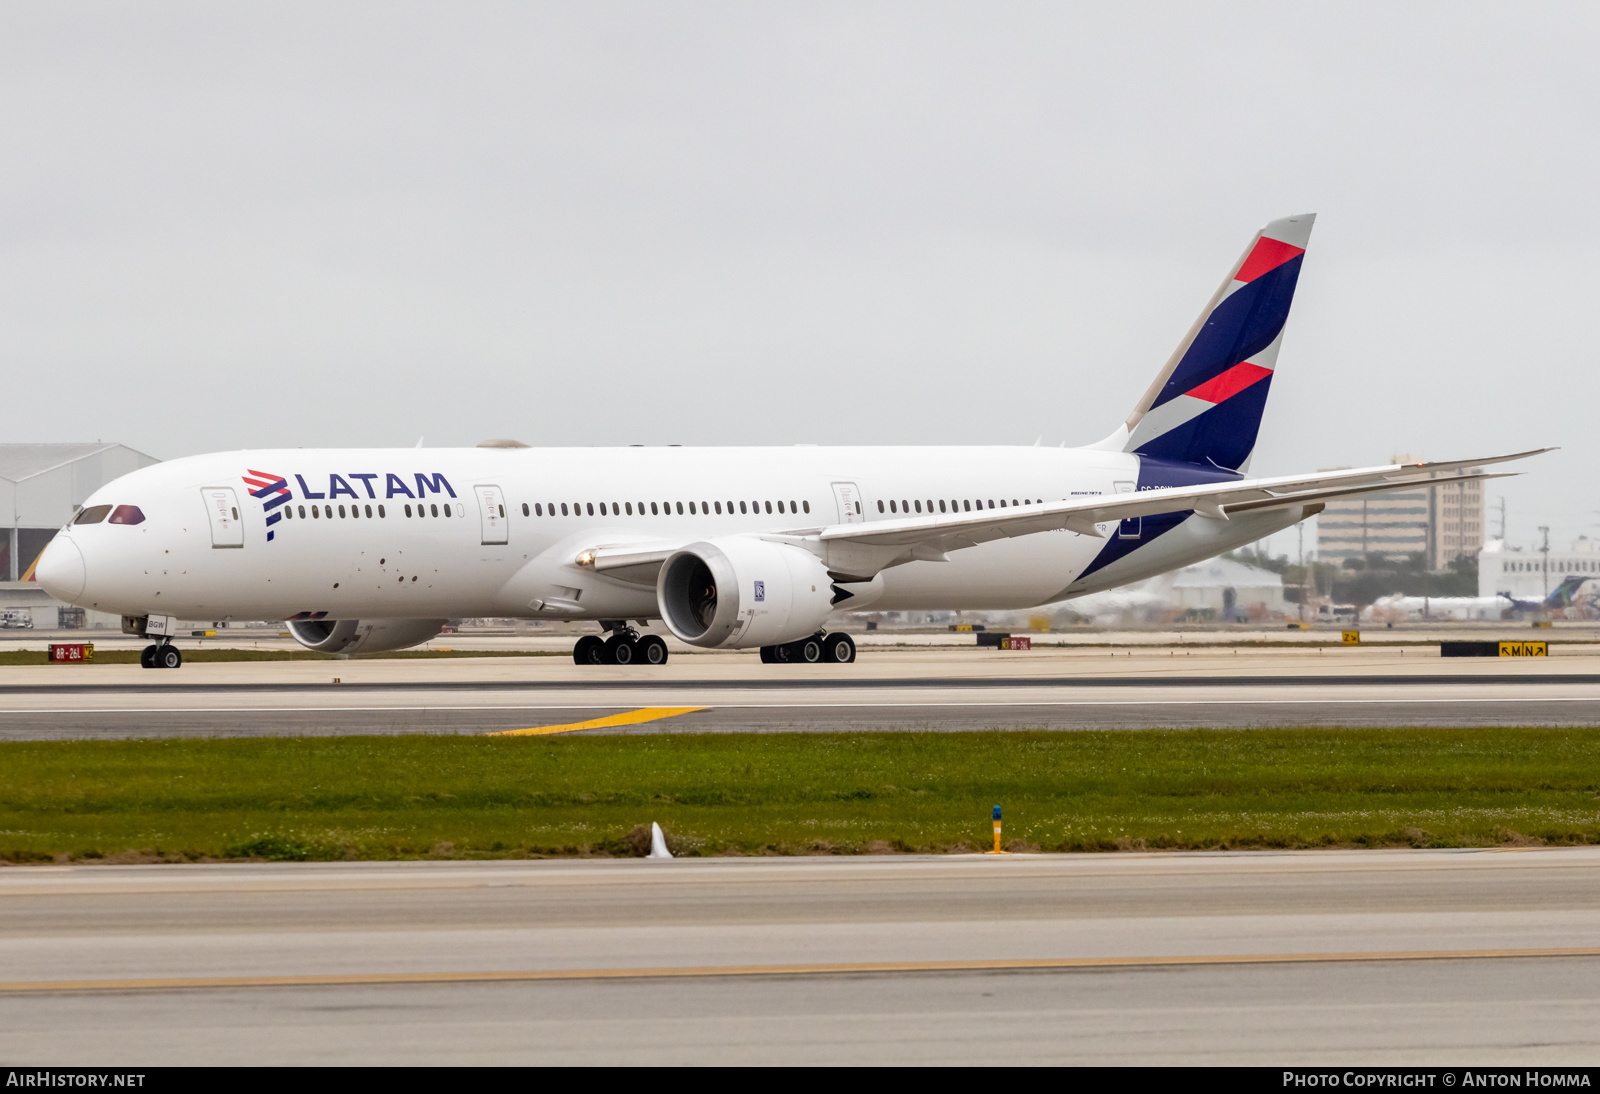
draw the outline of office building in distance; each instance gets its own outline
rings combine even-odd
[[[1396,562],[1420,553],[1431,570],[1445,570],[1455,558],[1476,556],[1483,547],[1484,515],[1482,481],[1461,479],[1457,473],[1440,476],[1434,485],[1419,486],[1358,498],[1330,501],[1318,517],[1317,546],[1319,560],[1341,564],[1346,558],[1379,554]],[[1393,456],[1392,463],[1420,463],[1414,455]]]

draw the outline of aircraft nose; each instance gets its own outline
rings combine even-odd
[[[69,539],[58,535],[47,546],[35,567],[35,580],[55,598],[70,603],[74,602],[83,592],[86,581],[86,570],[83,556],[76,544]]]

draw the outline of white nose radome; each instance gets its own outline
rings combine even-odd
[[[49,543],[35,567],[35,579],[51,596],[71,604],[82,594],[86,581],[86,571],[82,553],[70,539],[58,536]]]

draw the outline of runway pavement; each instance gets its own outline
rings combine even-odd
[[[1418,649],[1089,649],[1055,649],[1015,655],[975,649],[879,649],[852,665],[762,665],[752,653],[674,657],[665,667],[580,667],[557,657],[481,657],[428,661],[196,662],[174,672],[153,672],[129,664],[0,668],[0,741],[126,737],[249,736],[304,734],[484,733],[575,725],[639,709],[694,709],[676,717],[581,729],[577,733],[707,733],[900,729],[1118,729],[1209,726],[1600,726],[1600,655],[1581,645],[1538,659],[1445,659]]]
[[[763,666],[752,655],[683,656],[660,668],[581,667],[553,658],[196,663],[170,674],[124,665],[0,668],[0,740],[305,734],[480,733],[582,723],[640,708],[696,708],[676,717],[579,730],[586,733],[1146,728],[1150,727],[1600,725],[1600,655],[1581,650],[1541,659],[1444,660],[1415,650],[1367,650],[1321,652],[1296,650],[1248,651],[1046,651],[1009,657],[993,651],[880,651],[849,666]]]
[[[1592,1064],[1600,1050],[1600,848],[1521,851],[1426,851],[743,860],[40,867],[0,870],[0,1056],[26,1064],[758,1062],[1408,1064]]]

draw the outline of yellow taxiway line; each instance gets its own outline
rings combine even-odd
[[[589,729],[605,728],[644,723],[677,716],[705,709],[701,707],[661,707],[640,709],[575,723],[489,732],[485,735],[504,735],[519,736],[557,734]]]
[[[420,972],[270,976],[187,977],[0,982],[0,993],[12,993],[343,986],[405,984],[558,981],[612,979],[801,976],[889,973],[1054,970],[1172,966],[1196,966],[1568,957],[1600,957],[1600,947],[1264,954],[1142,956],[1085,958],[925,961],[529,970]]]

